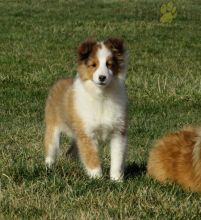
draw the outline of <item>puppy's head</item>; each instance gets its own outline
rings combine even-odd
[[[124,78],[126,70],[127,56],[126,50],[122,40],[114,38],[110,38],[103,42],[98,42],[94,40],[85,40],[78,48],[78,72],[80,77],[84,82],[89,80],[93,82],[96,86],[100,88],[104,88],[108,86],[114,78]]]

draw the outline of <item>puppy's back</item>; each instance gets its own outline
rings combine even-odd
[[[48,97],[46,101],[45,114],[45,119],[46,123],[58,123],[58,122],[60,118],[60,111],[64,101],[67,101],[65,100],[64,99],[64,95],[71,87],[73,83],[73,79],[67,78],[69,79],[66,79],[58,80],[51,88],[49,92]]]

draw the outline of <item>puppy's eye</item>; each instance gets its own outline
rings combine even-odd
[[[106,65],[108,68],[112,68],[113,64],[112,62],[107,62]]]
[[[93,63],[89,65],[90,67],[95,68],[96,68],[97,64],[96,66],[96,63]]]

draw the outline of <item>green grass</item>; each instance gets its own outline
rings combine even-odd
[[[167,131],[176,129],[188,124],[201,124],[201,75],[201,6],[199,0],[190,1],[184,0],[176,1],[178,17],[170,24],[163,24],[159,23],[161,1],[157,0],[109,1],[73,1],[69,0],[47,1],[24,0],[18,1],[13,1],[0,2],[0,101],[0,196],[0,219],[200,219],[201,211],[200,205],[201,199],[200,195],[183,191],[180,187],[173,184],[162,185],[146,177],[145,170],[148,153],[154,140]],[[47,174],[44,166],[43,145],[44,121],[44,105],[48,89],[57,79],[68,76],[76,76],[76,48],[81,41],[90,36],[100,40],[110,36],[121,36],[127,43],[130,56],[129,68],[126,81],[129,97],[129,154],[127,162],[126,177],[124,183],[114,183],[109,180],[109,151],[107,146],[103,150],[104,179],[100,180],[91,180],[87,178],[79,162],[67,160],[65,156],[61,156],[53,170]],[[62,137],[62,148],[64,153],[68,142],[68,138]]]

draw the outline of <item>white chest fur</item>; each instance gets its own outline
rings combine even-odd
[[[75,83],[74,92],[75,90],[75,109],[77,113],[81,119],[84,125],[85,130],[87,134],[96,139],[104,140],[111,134],[115,132],[118,128],[124,124],[126,108],[127,104],[127,97],[125,89],[123,84],[118,82],[114,87],[104,93],[100,89],[95,87],[92,82],[88,82],[84,87],[82,83],[78,78]]]

